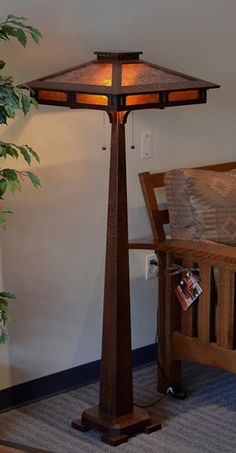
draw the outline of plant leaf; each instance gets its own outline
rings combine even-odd
[[[35,41],[38,45],[41,37],[41,34],[35,31],[31,31],[31,35],[34,41]]]
[[[13,169],[5,168],[7,169],[2,169],[0,173],[9,181],[13,180],[17,180],[18,179],[17,172]]]
[[[5,229],[6,227],[6,219],[2,217],[0,217],[0,228]]]
[[[0,181],[0,197],[1,199],[4,194],[7,188],[7,180],[5,178],[1,178]]]
[[[21,146],[20,145],[19,149],[27,163],[30,165],[31,163],[31,157],[29,153],[25,147]]]
[[[9,338],[8,332],[6,330],[2,330],[0,337],[0,344],[6,344]]]
[[[6,158],[6,153],[7,155],[5,147],[1,145],[0,148],[0,157],[2,157]]]
[[[6,114],[8,118],[14,118],[15,116],[15,112],[11,105],[10,104],[6,104],[4,107]]]
[[[39,180],[38,176],[33,173],[29,171],[26,172],[30,179],[33,185],[37,188],[41,186],[40,180]]]
[[[21,29],[19,28],[17,31],[17,32],[16,36],[18,40],[20,43],[21,44],[25,47],[25,46],[27,42],[27,38],[25,32]]]
[[[15,180],[10,180],[9,183],[9,190],[14,194],[16,190],[21,190],[21,184],[19,180],[19,179]]]
[[[36,160],[38,162],[40,162],[40,158],[36,152],[35,151],[35,150],[30,147],[31,146],[26,145],[28,150]]]
[[[27,114],[30,108],[30,98],[27,96],[23,94],[22,97],[22,109],[25,115]]]
[[[16,298],[15,294],[10,292],[7,292],[3,291],[5,292],[0,292],[0,297],[11,299],[15,299]]]
[[[12,156],[10,157],[18,158],[18,153],[16,149],[15,145],[7,144],[9,143],[3,143],[3,141],[0,147],[0,156],[5,157],[5,159],[7,155]]]
[[[31,96],[30,99],[30,101],[31,105],[37,109],[39,108],[38,102],[37,102],[35,98]]]
[[[8,15],[6,20],[8,21],[10,19],[24,20],[28,20],[29,19],[24,16],[19,17],[12,14],[10,14]]]

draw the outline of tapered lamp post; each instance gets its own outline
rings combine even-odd
[[[152,422],[146,410],[134,407],[133,399],[131,348],[128,241],[126,167],[125,146],[125,122],[130,111],[139,109],[162,108],[182,105],[206,103],[208,89],[217,88],[218,85],[183,74],[140,60],[139,55],[143,52],[95,52],[97,59],[89,62],[28,83],[35,92],[36,100],[42,104],[67,107],[103,110],[108,113],[112,127],[111,132],[111,148],[106,253],[103,326],[100,396],[99,405],[83,412],[81,419],[72,422],[73,427],[81,430],[96,429],[103,433],[102,440],[112,445],[117,445],[128,440],[129,435],[142,430],[150,432],[161,427],[159,422]]]

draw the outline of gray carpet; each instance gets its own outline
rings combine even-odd
[[[93,431],[82,433],[69,427],[72,419],[78,418],[83,410],[97,403],[99,385],[95,384],[53,397],[0,415],[0,438],[52,451],[54,453],[102,452],[153,453],[236,453],[236,376],[216,369],[194,364],[186,364],[184,368],[183,383],[189,394],[188,400],[179,401],[167,396],[149,411],[165,419],[162,430],[148,435],[143,433],[131,438],[127,443],[114,448],[100,442],[100,435]],[[134,372],[134,386],[135,400],[144,404],[157,398],[156,387],[156,369],[155,364]]]

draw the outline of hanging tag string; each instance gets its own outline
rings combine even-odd
[[[181,274],[187,272],[194,272],[194,273],[199,271],[199,267],[189,268],[179,265],[175,263],[174,264],[167,268],[164,272],[165,275],[172,276]]]

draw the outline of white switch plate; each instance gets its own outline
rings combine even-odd
[[[152,135],[152,131],[150,130],[145,130],[141,132],[141,158],[144,159],[148,159],[153,157]]]

